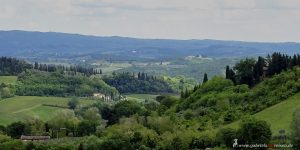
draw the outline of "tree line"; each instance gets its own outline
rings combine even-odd
[[[231,80],[236,84],[246,84],[251,87],[255,86],[257,84],[263,80],[265,78],[271,77],[276,74],[278,74],[282,72],[292,68],[295,66],[299,66],[300,64],[300,55],[296,54],[292,56],[288,56],[287,54],[282,54],[278,52],[276,52],[271,55],[269,55],[265,58],[259,56],[257,60],[251,58],[251,59],[248,58],[244,60],[242,60],[238,63],[232,68],[231,69],[228,65],[226,68],[226,79],[230,79]]]
[[[169,84],[162,79],[156,77],[143,72],[139,72],[136,77],[135,73],[125,72],[121,73],[113,73],[113,75],[109,76],[104,76],[103,79],[105,82],[111,86],[115,87],[120,93],[170,93],[174,92],[172,88],[169,85]]]
[[[16,59],[17,58],[5,57],[0,57],[0,76],[5,76],[3,75],[10,76],[15,76],[19,74],[28,69],[32,69],[49,72],[55,72],[61,70],[65,72],[70,75],[76,75],[80,74],[82,75],[89,76],[97,74],[102,74],[102,69],[97,69],[90,67],[81,66],[77,65],[72,65],[68,66],[62,65],[48,64],[44,64],[36,62],[33,64],[31,64],[25,61]]]
[[[88,76],[89,76],[97,74],[102,74],[102,69],[95,69],[91,67],[85,67],[77,65],[73,66],[72,65],[68,66],[63,65],[47,64],[40,64],[37,62],[35,62],[33,66],[32,65],[33,69],[43,71],[50,72],[54,72],[60,70],[61,70],[68,73],[69,74],[77,75],[78,74],[82,74]]]
[[[26,70],[27,69],[31,69],[32,67],[31,65],[24,61],[19,60],[15,58],[5,57],[0,57],[0,76],[16,75]]]

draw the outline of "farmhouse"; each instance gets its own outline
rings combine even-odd
[[[108,101],[112,100],[111,96],[108,96],[101,93],[94,93],[93,96],[94,98],[99,99],[103,99],[104,101]]]
[[[93,96],[95,98],[105,98],[106,96],[104,94],[100,93],[94,93]]]

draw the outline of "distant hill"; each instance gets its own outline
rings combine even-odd
[[[53,59],[97,59],[130,60],[135,60],[170,59],[180,57],[184,57],[192,55],[202,55],[210,57],[235,57],[240,56],[263,55],[276,51],[282,52],[290,54],[293,53],[300,53],[300,43],[271,43],[249,42],[231,41],[209,40],[179,40],[157,39],[141,39],[122,37],[111,37],[89,36],[85,35],[49,32],[39,32],[19,31],[16,30],[12,31],[0,31],[0,55],[19,57],[33,60],[38,59],[46,60]]]

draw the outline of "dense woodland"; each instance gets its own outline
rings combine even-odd
[[[8,75],[17,75],[22,72],[26,70],[27,69],[31,69],[32,67],[31,65],[24,61],[21,61],[17,59],[13,58],[5,57],[1,57],[0,60],[0,74],[1,76]]]
[[[16,87],[16,95],[33,96],[69,96],[88,97],[93,96],[93,93],[101,93],[115,98],[119,97],[118,91],[114,88],[107,85],[104,81],[97,77],[91,78],[85,76],[73,75],[68,75],[63,73],[63,71],[51,72],[47,72],[35,70],[28,70],[18,75],[18,83]]]
[[[113,73],[113,75],[111,76],[105,76],[103,79],[106,83],[114,87],[121,93],[171,93],[175,91],[169,86],[169,84],[162,79],[155,76],[151,76],[146,74],[147,73],[140,73],[140,72],[136,75],[133,73],[126,72],[128,73],[117,73],[119,74]]]
[[[76,98],[70,99],[69,105],[71,109],[58,112],[56,116],[48,121],[43,121],[37,118],[29,118],[21,122],[16,122],[6,126],[0,126],[0,148],[9,149],[16,146],[20,149],[35,149],[39,150],[50,149],[79,149],[120,150],[135,149],[146,150],[150,149],[167,150],[203,149],[207,148],[232,149],[232,139],[238,138],[240,144],[271,143],[279,142],[275,135],[271,131],[270,126],[267,122],[255,119],[251,115],[285,100],[290,97],[300,92],[300,68],[298,63],[299,55],[292,57],[276,53],[271,56],[266,58],[259,57],[258,60],[250,59],[242,60],[231,69],[227,66],[226,77],[218,76],[208,79],[207,74],[204,75],[203,84],[196,85],[194,89],[183,91],[180,98],[167,95],[158,96],[155,100],[147,100],[143,102],[131,101],[121,101],[114,104],[101,102],[85,107],[77,107]],[[59,88],[72,84],[79,85],[85,84],[95,88],[93,79],[82,76],[71,76],[56,72],[50,73],[36,70],[23,72],[18,76],[19,83],[16,91],[20,91],[19,86],[27,87],[36,90],[58,85]],[[142,73],[135,75],[131,73],[121,73],[105,77],[104,81],[114,86],[121,92],[125,91],[136,86],[144,86],[148,81],[150,90],[152,85],[165,86],[160,79]],[[300,120],[300,109],[294,112],[291,132],[279,141],[293,143],[295,149],[300,149],[300,135],[299,128]],[[18,139],[22,134],[31,135],[48,135],[58,139],[45,142],[31,142],[23,143]],[[242,121],[237,129],[224,126],[238,120]],[[287,63],[278,68],[278,64],[282,64],[283,59]],[[24,87],[24,92],[28,91]]]

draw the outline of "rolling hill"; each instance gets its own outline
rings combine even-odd
[[[0,31],[0,55],[7,56],[11,56],[24,58],[32,60],[55,60],[60,59],[72,61],[79,59],[83,60],[92,59],[125,60],[137,60],[170,59],[174,58],[200,54],[205,56],[214,57],[228,57],[243,56],[264,55],[276,51],[287,53],[291,53],[300,52],[300,43],[269,43],[251,42],[231,41],[209,40],[181,40],[159,39],[140,39],[124,37],[119,37],[115,36],[111,37],[89,36],[85,35],[49,32],[40,32],[18,31]]]

